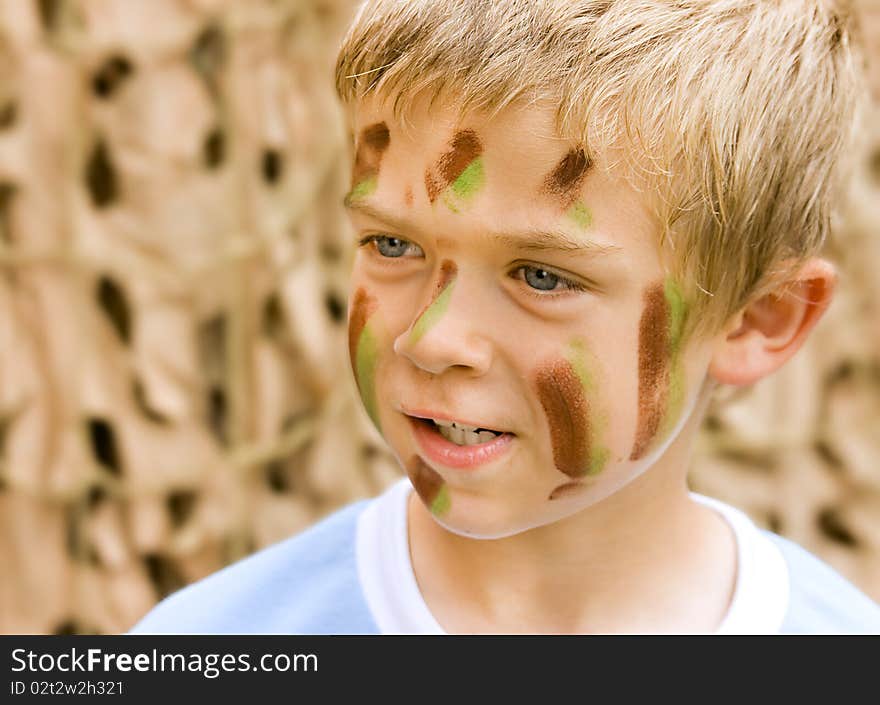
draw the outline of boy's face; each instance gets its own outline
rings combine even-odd
[[[462,535],[501,537],[557,521],[620,490],[650,466],[666,458],[694,408],[710,359],[709,344],[682,337],[688,306],[676,282],[666,276],[646,197],[586,158],[577,146],[556,138],[550,111],[510,109],[489,121],[472,118],[460,123],[454,110],[416,110],[400,125],[388,109],[363,104],[355,125],[357,153],[348,205],[359,245],[354,264],[349,320],[351,361],[365,406],[411,479],[421,499],[441,524]]]

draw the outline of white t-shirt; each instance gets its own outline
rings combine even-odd
[[[413,488],[407,478],[403,478],[365,508],[359,517],[356,533],[357,570],[364,596],[380,632],[387,634],[441,634],[445,633],[431,613],[420,592],[411,563],[407,523],[407,500]],[[729,524],[735,537],[737,548],[737,576],[731,605],[715,634],[774,634],[779,632],[787,611],[789,596],[789,576],[786,562],[779,548],[763,534],[743,512],[718,500],[691,493],[693,499],[718,512]]]
[[[326,634],[443,633],[420,594],[410,561],[406,515],[410,484],[405,478],[377,498],[356,502],[340,509],[303,532],[261,550],[165,598],[130,631],[135,634]],[[850,634],[880,634],[880,607],[828,565],[788,539],[756,527],[743,513],[719,501],[695,495],[694,499],[718,511],[731,525],[737,546],[737,576],[733,599],[717,633]]]

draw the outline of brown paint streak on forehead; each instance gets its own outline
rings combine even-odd
[[[414,456],[407,464],[407,473],[414,488],[422,500],[427,506],[431,506],[443,486],[444,482],[441,476],[431,468],[418,456]]]
[[[357,290],[352,304],[351,313],[349,321],[349,348],[350,356],[352,361],[356,360],[357,348],[361,334],[368,320],[377,308],[377,303],[376,299],[369,295],[363,287]]]
[[[414,200],[414,196],[412,188],[408,186],[405,191],[404,196],[404,202],[407,207],[412,207]]]
[[[588,417],[588,404],[578,375],[567,360],[561,359],[549,364],[539,370],[535,377],[535,384],[541,404],[548,419],[553,449],[554,463],[561,472],[573,478],[579,478],[586,474],[590,459]]]
[[[576,199],[585,178],[592,164],[583,149],[576,148],[569,151],[547,177],[544,183],[544,191],[563,201],[566,208],[570,206]]]
[[[482,154],[483,147],[476,132],[472,130],[462,130],[455,133],[448,151],[441,156],[433,168],[426,171],[425,178],[426,192],[431,203],[462,174],[471,162]]]
[[[635,439],[629,460],[637,460],[644,455],[660,426],[668,395],[670,371],[669,340],[669,308],[665,297],[663,283],[650,286],[644,293],[644,307],[640,322],[639,341],[638,421]]]
[[[382,122],[367,127],[361,132],[353,170],[352,183],[356,184],[368,177],[378,173],[382,158],[390,143],[390,133],[386,123]]]

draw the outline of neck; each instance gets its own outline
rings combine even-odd
[[[689,456],[690,434],[682,433],[661,459],[640,476],[605,499],[565,519],[501,539],[483,540],[459,536],[438,525],[413,493],[410,497],[408,522],[413,566],[422,594],[438,622],[449,632],[521,632],[538,633],[714,631],[727,611],[735,578],[735,542],[724,518],[690,499],[682,464]]]

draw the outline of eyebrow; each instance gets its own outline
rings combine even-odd
[[[590,240],[580,239],[562,231],[539,229],[530,229],[515,233],[505,232],[491,232],[486,234],[487,238],[496,244],[525,251],[536,252],[552,251],[573,252],[598,256],[608,255],[624,251],[620,246],[595,242]],[[411,224],[364,201],[352,201],[346,198],[344,205],[349,212],[357,212],[382,222],[397,231],[419,230]]]
[[[532,229],[521,232],[513,233],[490,233],[486,236],[497,244],[526,251],[540,252],[547,251],[555,251],[585,253],[598,256],[621,252],[622,248],[616,245],[602,244],[594,241],[576,238],[562,231],[550,231],[539,229]]]

